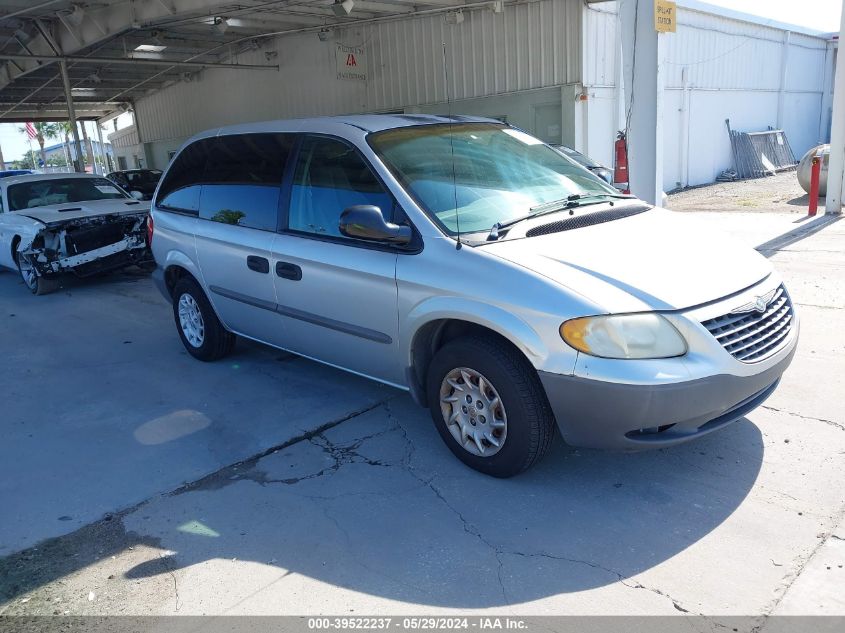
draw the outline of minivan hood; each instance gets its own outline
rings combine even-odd
[[[484,250],[545,276],[576,292],[605,312],[633,312],[647,310],[671,310],[684,309],[722,298],[756,284],[771,273],[772,268],[768,260],[752,249],[736,242],[728,236],[712,230],[708,223],[662,209],[653,209],[636,215],[586,227],[529,238],[504,240],[483,246]],[[559,219],[555,217],[536,222],[543,224]]]
[[[75,219],[86,218],[116,214],[142,214],[149,211],[150,203],[128,199],[112,199],[110,200],[99,200],[74,202],[23,209],[14,212],[14,213],[37,220],[48,225]]]

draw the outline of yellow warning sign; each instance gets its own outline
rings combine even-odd
[[[663,33],[669,32],[676,33],[676,19],[677,7],[675,1],[665,0],[655,0],[655,8],[654,12],[655,18],[655,27],[656,31]]]

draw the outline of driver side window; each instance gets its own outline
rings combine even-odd
[[[339,220],[344,209],[354,205],[373,205],[379,207],[388,222],[393,220],[394,205],[392,196],[386,191],[360,155],[349,145],[338,140],[324,137],[307,137],[302,144],[292,183],[288,226],[290,230],[318,235],[340,237]]]

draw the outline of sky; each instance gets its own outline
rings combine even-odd
[[[794,24],[825,32],[833,32],[839,30],[843,0],[704,0],[707,4],[719,5],[733,10],[769,18],[775,21]],[[29,147],[26,136],[17,130],[23,124],[0,124],[0,146],[7,161],[18,159],[28,151]],[[93,124],[89,124],[89,133],[95,138]],[[33,146],[37,148],[37,143],[33,142]]]
[[[770,18],[776,21],[794,24],[825,32],[839,31],[841,11],[843,4],[843,0],[701,0],[706,3],[725,7],[737,11]]]
[[[3,122],[0,126],[0,146],[6,163],[22,158],[31,148],[26,133],[19,131],[24,127],[23,123],[12,124]],[[131,115],[127,113],[118,116],[118,129],[131,124]],[[86,122],[86,129],[91,140],[97,140],[95,122]],[[103,139],[107,143],[107,135],[114,130],[112,123],[107,123],[103,133]],[[46,140],[45,147],[63,142],[63,138]],[[37,141],[33,140],[31,146],[37,152],[39,148]]]

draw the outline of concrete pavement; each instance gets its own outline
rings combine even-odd
[[[715,622],[732,615],[845,613],[843,529],[845,464],[845,222],[795,222],[795,215],[699,214],[754,246],[761,245],[783,274],[804,322],[797,359],[772,398],[744,420],[686,446],[632,455],[574,450],[557,441],[550,455],[528,474],[502,482],[465,469],[442,444],[425,412],[415,408],[407,396],[258,346],[240,346],[236,360],[204,366],[182,355],[170,319],[144,280],[107,280],[73,290],[74,297],[55,296],[54,312],[70,315],[48,342],[64,349],[61,338],[81,339],[91,362],[79,365],[61,399],[47,395],[44,380],[63,385],[58,360],[78,362],[68,350],[56,354],[42,341],[30,366],[22,349],[6,369],[17,397],[51,412],[42,435],[28,419],[29,406],[14,404],[18,425],[2,424],[15,441],[2,444],[2,508],[22,507],[24,519],[3,522],[0,534],[9,551],[76,527],[53,519],[61,512],[87,523],[104,512],[126,511],[0,561],[0,611],[10,614],[396,614],[469,611],[528,614],[705,614]],[[110,308],[108,323],[76,334],[92,315],[81,306],[86,292]],[[116,353],[118,358],[101,376],[109,382],[102,404],[85,394],[91,374]],[[11,275],[1,275],[0,297],[20,299]],[[138,360],[118,344],[122,337],[142,343]],[[20,366],[38,369],[39,381],[15,376]],[[262,457],[248,458],[304,434],[304,438]],[[79,485],[94,491],[95,502],[80,502]],[[339,403],[324,402],[324,393],[343,389]],[[6,323],[2,340],[25,337]],[[20,491],[49,496],[49,503],[25,498]],[[140,399],[131,399],[133,379],[141,382]],[[161,376],[172,376],[181,389],[170,389]],[[131,472],[156,473],[129,483]],[[45,479],[51,462],[61,475]]]

